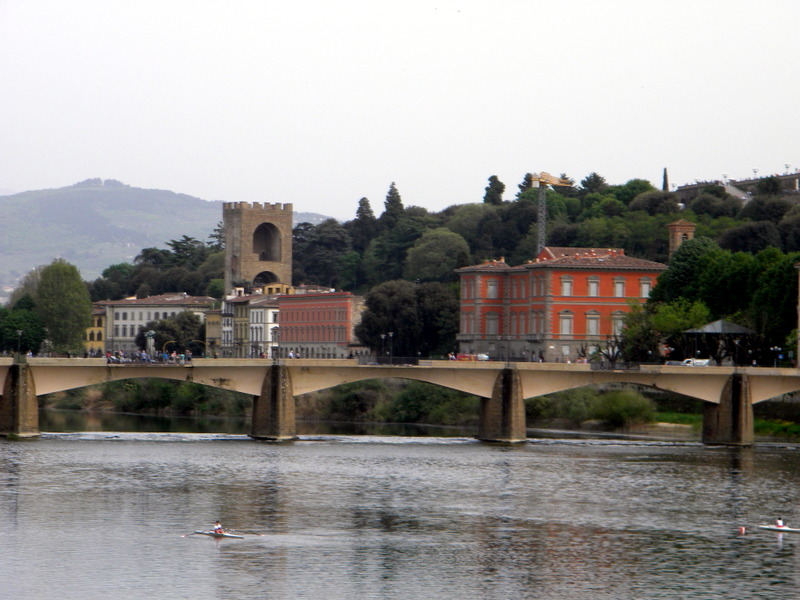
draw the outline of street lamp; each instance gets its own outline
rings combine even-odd
[[[18,338],[18,355],[21,354],[21,339],[23,332],[22,330],[18,329],[16,331]]]
[[[775,354],[774,359],[774,367],[778,367],[777,366],[778,359],[780,355],[779,353],[782,351],[782,347],[774,346],[769,349]]]
[[[388,332],[389,340],[389,344],[390,364],[393,364],[393,338],[394,332]]]

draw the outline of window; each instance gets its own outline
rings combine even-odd
[[[600,283],[599,278],[593,277],[588,278],[588,296],[594,297],[599,296],[599,289]]]
[[[572,296],[572,277],[561,277],[561,296]]]
[[[645,278],[640,280],[640,297],[644,298],[648,298],[650,294],[652,284],[650,278]]]
[[[560,335],[565,336],[571,336],[573,332],[573,317],[572,312],[566,311],[559,314],[559,331]]]
[[[600,332],[600,317],[599,313],[595,312],[591,312],[586,314],[586,332],[587,336],[598,336]]]
[[[625,297],[625,280],[622,278],[616,278],[614,281],[614,297]]]
[[[612,316],[612,333],[615,335],[620,335],[622,331],[624,323],[624,313],[620,312],[615,312]]]
[[[487,298],[492,299],[496,299],[498,296],[498,283],[496,279],[491,279],[487,281]]]
[[[490,313],[486,315],[486,335],[497,335],[499,330],[498,325],[498,321],[499,321],[497,313]]]

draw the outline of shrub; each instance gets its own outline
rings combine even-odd
[[[598,396],[592,406],[591,410],[592,418],[602,421],[605,425],[615,428],[627,427],[637,424],[647,423],[653,421],[655,410],[654,403],[636,392],[622,390],[606,392]]]

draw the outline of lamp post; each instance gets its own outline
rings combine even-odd
[[[389,331],[391,332],[388,332],[389,340],[389,346],[390,364],[393,364],[393,338],[394,332]]]
[[[18,338],[18,355],[22,354],[21,353],[21,339],[23,332],[22,330],[18,329],[16,331]]]
[[[385,359],[384,358],[385,352],[385,340],[386,334],[382,333],[380,334],[381,340],[381,360]],[[380,365],[380,360],[379,363]]]
[[[774,346],[769,349],[774,353],[774,367],[777,367],[778,359],[782,350],[782,348],[777,346]]]

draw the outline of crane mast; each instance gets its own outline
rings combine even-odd
[[[548,185],[555,186],[565,186],[569,187],[573,184],[568,180],[553,176],[545,172],[541,172],[532,176],[532,181],[533,187],[538,187],[538,204],[537,227],[537,257],[545,247],[546,239],[547,211],[546,202],[546,191]]]

